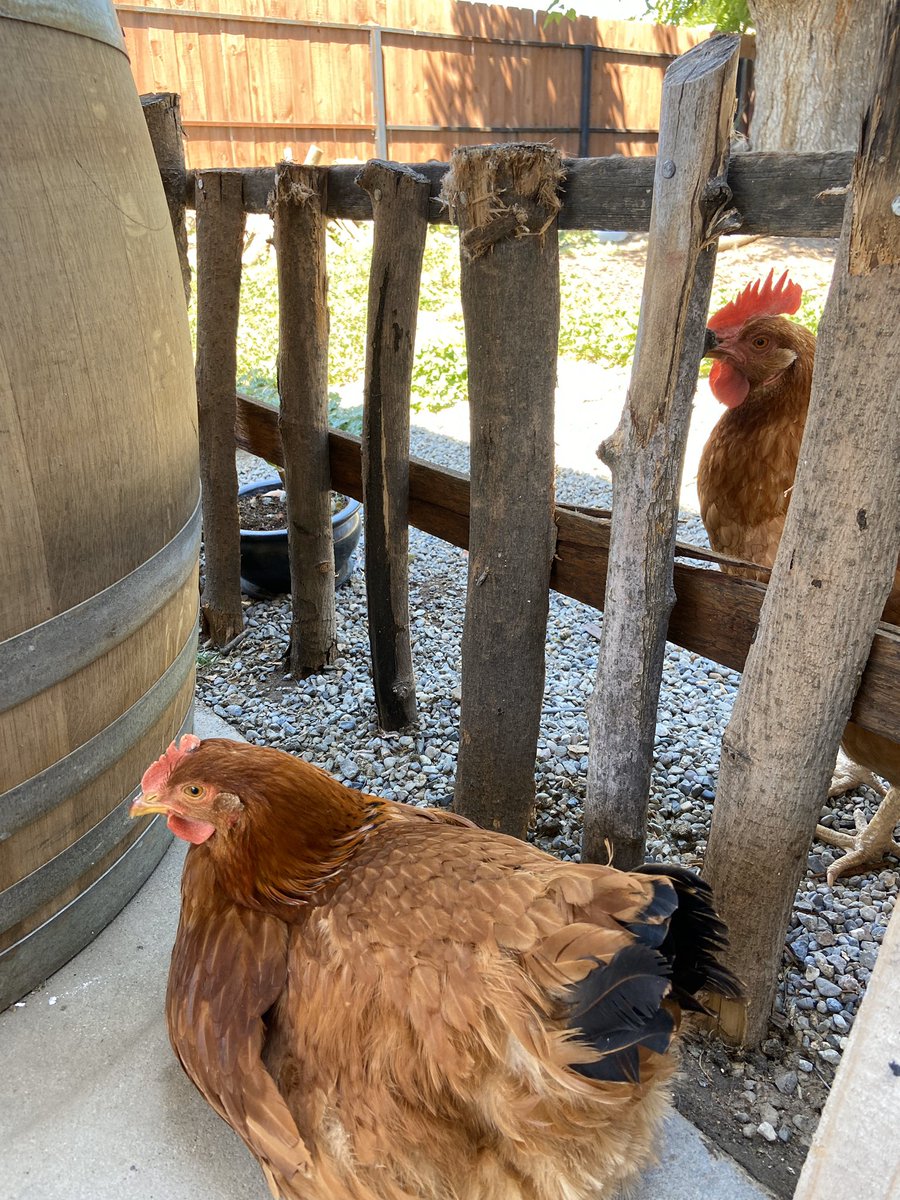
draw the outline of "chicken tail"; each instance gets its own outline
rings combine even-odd
[[[574,1070],[590,1079],[614,1082],[640,1082],[640,1049],[663,1055],[668,1049],[678,1021],[671,1000],[684,1011],[707,1011],[696,995],[704,989],[732,999],[743,999],[742,985],[717,956],[727,947],[727,931],[714,910],[710,886],[688,869],[647,863],[637,870],[656,877],[650,901],[638,918],[625,926],[636,940],[605,962],[595,958],[596,967],[572,989],[572,1003],[568,1026],[599,1055],[595,1061],[573,1065]]]
[[[663,1054],[667,1051],[675,1028],[675,1017],[661,1004],[670,987],[668,964],[662,955],[652,947],[635,942],[616,953],[607,964],[595,958],[597,966],[573,989],[574,1001],[569,1020],[570,1028],[598,1054],[595,1061],[573,1064],[572,1069],[589,1079],[613,1082],[639,1082],[640,1048]]]
[[[744,1000],[744,990],[741,983],[719,958],[728,945],[727,929],[714,909],[712,893],[708,883],[686,868],[670,865],[647,863],[637,868],[636,872],[666,879],[674,889],[678,904],[668,921],[662,925],[633,928],[640,940],[650,939],[665,959],[671,972],[672,996],[684,1011],[708,1012],[697,998],[698,992],[709,991],[733,1000]]]

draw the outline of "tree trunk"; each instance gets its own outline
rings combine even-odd
[[[629,870],[643,860],[653,742],[669,614],[674,603],[673,558],[681,474],[712,285],[716,237],[730,194],[723,184],[727,164],[739,38],[731,35],[712,39],[681,56],[666,72],[649,243],[635,356],[626,407],[618,429],[599,451],[613,472],[613,513],[603,626],[594,693],[589,706],[590,746],[582,857],[588,861],[606,861],[609,842],[615,865]]]
[[[197,338],[196,369],[205,568],[201,605],[202,630],[216,646],[226,646],[243,628],[240,579],[240,530],[237,503],[238,484],[235,455],[236,360],[244,221],[241,175],[215,171],[199,172],[196,182],[197,238]]]
[[[720,773],[705,870],[730,933],[729,965],[747,986],[749,1008],[724,1001],[720,1011],[721,1032],[744,1045],[756,1046],[766,1033],[793,899],[802,874],[839,743],[894,573],[900,530],[900,423],[898,419],[900,348],[895,326],[900,304],[900,221],[892,213],[900,170],[900,5],[896,3],[853,177],[835,275],[819,332],[811,400],[790,507],[761,615],[758,635],[749,653],[737,701],[723,740]]]
[[[857,148],[860,119],[871,94],[871,84],[884,17],[890,0],[747,0],[757,32],[755,74],[756,95],[749,138],[754,150],[810,152]]]
[[[362,454],[363,492],[365,511],[365,570],[374,688],[379,725],[386,730],[397,730],[416,723],[416,698],[409,625],[408,564],[409,531],[407,513],[409,475],[410,397],[420,279],[428,223],[429,185],[427,179],[408,168],[373,160],[362,169],[357,182],[373,198],[374,240],[369,288]]]
[[[328,169],[285,163],[277,169],[273,206],[274,238],[277,260],[279,295],[278,387],[280,400],[279,424],[284,452],[291,582],[292,614],[288,660],[290,674],[302,679],[332,663],[337,655],[334,551],[331,519],[327,374],[328,319],[323,204]]]
[[[470,549],[466,609],[462,640],[462,692],[459,753],[454,808],[484,827],[524,837],[534,802],[534,769],[545,673],[544,659],[550,576],[556,539],[554,519],[554,404],[559,312],[559,268],[556,218],[562,174],[559,153],[544,145],[509,145],[455,150],[444,190],[460,229],[462,302],[465,322],[472,424]]]

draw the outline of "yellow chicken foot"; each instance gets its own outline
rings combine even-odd
[[[872,771],[851,759],[841,750],[839,752],[828,794],[829,798],[834,798],[862,786],[868,787],[884,797],[888,791]]]
[[[872,867],[881,862],[887,853],[900,858],[900,845],[893,837],[895,827],[900,821],[900,785],[889,790],[870,822],[866,823],[863,811],[859,808],[853,813],[857,831],[855,835],[850,835],[818,825],[816,831],[817,840],[831,846],[846,849],[846,853],[829,867],[826,874],[828,884],[832,885],[839,876],[851,873],[861,873],[857,869]]]

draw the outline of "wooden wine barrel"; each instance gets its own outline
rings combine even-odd
[[[96,935],[136,891],[164,852],[170,837],[161,819],[132,823],[127,814],[143,770],[180,730],[190,728],[195,658],[199,529],[196,412],[189,335],[175,242],[154,156],[112,6],[95,0],[4,0],[0,13],[0,180],[0,546],[0,1009],[39,983]]]

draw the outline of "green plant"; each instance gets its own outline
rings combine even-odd
[[[328,406],[329,425],[333,428],[359,436],[362,434],[363,415],[362,405],[343,406],[340,394],[335,392],[330,392]]]
[[[468,399],[468,375],[465,347],[451,342],[425,344],[416,351],[413,371],[411,411],[418,412],[424,407],[431,412],[438,412]]]
[[[550,0],[545,13],[543,25],[545,29],[552,24],[559,24],[563,19],[574,20],[577,15],[576,9],[572,7],[566,7],[563,0]]]
[[[651,15],[661,24],[682,24],[695,25],[712,24],[722,32],[744,31],[753,23],[746,0],[646,0],[646,15]]]

